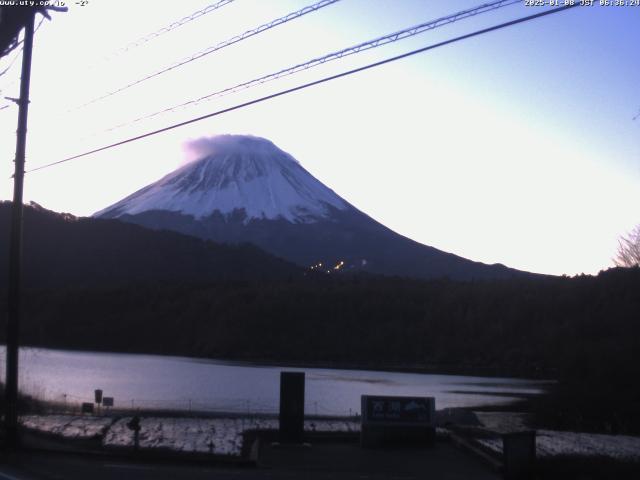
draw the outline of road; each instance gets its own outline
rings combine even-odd
[[[198,480],[211,479],[228,480],[303,479],[316,480],[333,479],[338,480],[355,478],[377,480],[388,479],[407,480],[427,477],[431,480],[495,480],[502,478],[474,457],[462,452],[449,443],[438,443],[434,448],[419,450],[363,450],[356,444],[343,444],[317,445],[304,449],[299,448],[283,449],[267,446],[262,449],[258,466],[242,466],[157,462],[129,461],[107,456],[96,456],[77,454],[45,452],[24,452],[8,457],[4,454],[0,465],[0,480],[129,480],[156,480],[173,479]]]

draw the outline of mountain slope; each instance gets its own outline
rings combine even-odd
[[[279,279],[301,276],[303,271],[294,265],[274,257],[251,245],[232,246],[222,245],[169,231],[155,231],[117,221],[75,217],[68,214],[58,214],[33,204],[24,208],[24,286],[38,288],[76,286],[110,286],[137,283],[196,283],[220,280]],[[7,271],[10,211],[11,202],[0,202],[0,271]],[[0,276],[0,287],[6,286],[6,276]]]
[[[94,215],[103,218],[113,218],[155,229],[167,229],[219,242],[237,243],[250,242],[273,254],[304,266],[318,266],[324,270],[339,268],[383,274],[428,278],[449,277],[453,279],[500,278],[526,274],[500,265],[488,265],[472,261],[413,241],[394,232],[355,208],[317,180],[292,157],[269,141],[258,137],[226,135],[209,139],[206,150],[200,159],[185,166]]]
[[[214,151],[207,157],[184,166],[108,208],[96,213],[97,217],[113,218],[125,215],[133,215],[152,210],[173,211],[200,219],[215,211],[225,214],[230,214],[239,209],[243,209],[248,219],[274,219],[283,218],[292,222],[309,222],[327,215],[327,207],[342,209],[349,207],[347,203],[311,175],[292,157],[267,140],[253,137],[227,135],[219,137],[212,147]]]

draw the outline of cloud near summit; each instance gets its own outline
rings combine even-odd
[[[184,156],[182,166],[192,162],[217,153],[225,152],[251,151],[255,153],[260,152],[272,152],[274,148],[278,148],[270,141],[261,137],[250,135],[219,134],[208,137],[202,137],[185,141],[182,146]]]

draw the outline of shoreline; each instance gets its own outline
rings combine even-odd
[[[266,367],[310,368],[317,369],[368,371],[400,373],[410,373],[430,375],[444,375],[501,378],[528,381],[536,385],[551,384],[555,383],[553,372],[549,371],[539,371],[534,374],[526,375],[522,371],[499,367],[487,367],[464,365],[436,364],[381,364],[369,362],[356,362],[322,361],[282,360],[263,358],[231,357],[226,358],[216,357],[191,356],[174,353],[165,353],[138,351],[91,350],[82,348],[56,347],[37,345],[24,345],[19,348],[28,349],[93,354],[126,355],[154,356],[187,360],[196,362],[201,361],[222,364],[230,364],[243,366]],[[6,344],[0,344],[0,348],[5,348]]]

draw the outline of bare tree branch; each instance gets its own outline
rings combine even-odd
[[[613,260],[617,267],[631,267],[640,265],[640,225],[637,225],[632,232],[625,236],[620,237],[618,244],[618,248],[616,256]]]

